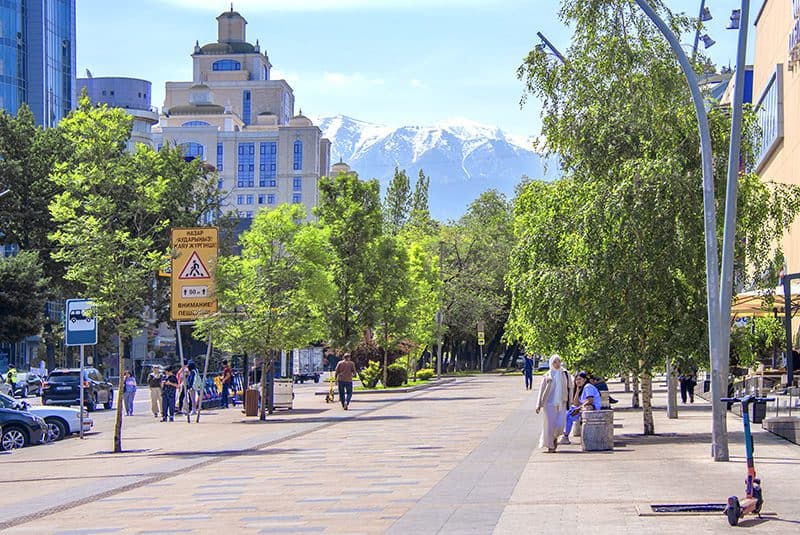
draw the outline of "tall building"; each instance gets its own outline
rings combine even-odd
[[[318,201],[318,179],[328,173],[330,162],[330,142],[322,136],[322,131],[301,113],[294,115],[294,92],[285,80],[271,80],[270,75],[271,64],[266,52],[262,52],[258,39],[253,45],[246,40],[246,21],[239,13],[232,10],[218,15],[218,41],[201,46],[196,42],[192,55],[194,80],[183,82],[167,82],[165,100],[159,124],[155,129],[154,142],[158,147],[166,143],[182,147],[187,158],[198,157],[216,166],[220,179],[219,188],[228,192],[226,211],[235,211],[248,220],[260,209],[271,208],[280,203],[304,203],[309,214]]]
[[[33,112],[37,123],[47,127],[56,125],[72,108],[76,98],[75,0],[3,0],[0,4],[0,107],[12,114],[16,113],[22,103],[27,103]]]
[[[797,172],[800,161],[800,0],[764,0],[755,19],[755,39],[753,85],[753,99],[761,134],[755,171],[765,180],[789,184],[800,185],[800,176]],[[800,220],[795,220],[781,239],[786,260],[787,273],[800,273]]]
[[[85,88],[90,99],[93,104],[105,104],[109,106],[123,109],[132,117],[133,121],[129,150],[133,150],[136,144],[142,143],[153,147],[152,126],[158,122],[158,113],[151,105],[151,83],[146,80],[123,77],[93,77],[87,69],[87,78],[77,78],[77,87],[79,94]]]

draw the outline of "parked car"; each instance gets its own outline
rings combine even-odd
[[[20,372],[17,376],[17,381],[14,392],[14,396],[19,396],[25,399],[28,395],[41,396],[41,388],[44,380],[41,376],[33,372]]]
[[[80,369],[76,368],[59,368],[51,372],[42,386],[41,400],[43,405],[80,405],[80,385],[79,381]],[[113,404],[113,393],[112,384],[105,380],[101,372],[95,368],[87,367],[84,371],[84,377],[83,381],[85,406],[89,412],[94,411],[101,402],[106,409],[111,409]]]
[[[5,379],[1,374],[0,377],[0,394],[11,395],[12,395],[11,388],[10,384],[7,383]]]
[[[45,421],[40,417],[29,413],[14,409],[0,408],[0,427],[2,434],[0,437],[0,449],[6,451],[34,444],[39,444],[45,442],[48,436],[48,427]]]
[[[27,412],[43,419],[48,427],[48,441],[56,441],[61,440],[70,434],[79,433],[80,429],[80,410],[66,407],[30,407],[26,401],[16,400],[8,396],[0,395],[0,408],[12,409]],[[89,432],[93,426],[93,420],[85,414],[84,419],[84,432]]]

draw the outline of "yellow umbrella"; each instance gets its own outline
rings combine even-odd
[[[735,296],[732,301],[731,312],[731,317],[752,316],[771,316],[776,313],[782,316],[784,312],[785,305],[784,300],[783,287],[779,287],[763,290],[756,290],[740,293]],[[792,310],[797,310],[800,306],[800,289],[793,288],[791,294],[791,306]]]

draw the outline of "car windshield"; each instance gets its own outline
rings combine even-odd
[[[9,397],[3,394],[0,394],[0,408],[4,408],[11,409],[15,408],[16,402],[16,401]]]
[[[66,372],[62,373],[54,373],[49,376],[48,382],[53,383],[76,383],[78,380],[79,372]]]

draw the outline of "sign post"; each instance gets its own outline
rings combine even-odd
[[[480,353],[481,368],[481,372],[484,372],[483,349],[484,344],[485,346],[485,325],[483,321],[477,321],[477,336]]]
[[[65,346],[80,346],[80,370],[79,381],[80,403],[80,439],[84,438],[85,382],[85,370],[84,345],[97,345],[97,322],[96,307],[90,299],[70,299],[66,301],[65,328]]]

